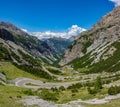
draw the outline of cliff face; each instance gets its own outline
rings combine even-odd
[[[108,59],[108,57],[112,55],[116,49],[114,46],[111,45],[114,43],[119,42],[120,36],[120,6],[119,6],[114,9],[114,10],[103,17],[102,18],[98,23],[93,26],[90,30],[83,33],[79,35],[77,40],[71,45],[69,47],[66,51],[63,59],[61,60],[59,64],[62,66],[69,63],[74,60],[79,58],[84,57],[88,54],[89,54],[89,59],[93,60],[90,63],[91,65],[100,61],[103,59]]]

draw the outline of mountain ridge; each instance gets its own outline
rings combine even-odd
[[[112,11],[106,15],[89,30],[79,35],[78,39],[75,41],[74,41],[72,45],[70,45],[68,49],[67,49],[63,58],[60,62],[59,64],[62,66],[66,65],[66,64],[70,65],[74,68],[78,70],[79,69],[85,67],[87,68],[87,70],[92,72],[91,67],[95,67],[91,65],[94,65],[98,63],[103,60],[106,61],[110,58],[113,57],[115,57],[115,53],[119,51],[119,49],[116,45],[116,43],[119,47],[120,31],[120,6],[118,6]],[[108,67],[112,66],[112,64],[108,66]],[[102,65],[103,69],[105,66]],[[117,63],[119,62],[115,62],[113,63]],[[96,66],[98,66],[97,64]],[[95,71],[94,69],[93,71]]]
[[[38,38],[28,34],[17,27],[10,23],[4,22],[0,22],[0,38],[4,39],[4,40],[13,42],[18,45],[20,46],[29,53],[35,57],[37,57],[41,58],[45,60],[47,60],[51,63],[52,63],[56,60],[53,60],[58,57],[56,56],[54,51],[51,49],[52,48],[48,46],[48,44],[38,39]]]

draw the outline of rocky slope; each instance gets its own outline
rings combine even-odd
[[[73,44],[69,46],[69,47],[66,51],[64,57],[60,62],[61,67],[62,66],[65,65],[69,63],[71,65],[76,69],[81,71],[81,68],[87,68],[83,70],[97,72],[96,70],[100,71],[107,71],[107,67],[108,68],[112,66],[111,70],[112,69],[114,68],[115,71],[119,70],[120,70],[120,69],[118,66],[120,63],[120,56],[119,58],[120,53],[119,49],[120,45],[120,6],[118,6],[112,11],[106,15],[96,24],[88,31],[82,33],[77,40],[75,40]],[[95,67],[98,68],[104,68],[102,69],[95,69]],[[111,60],[111,64],[110,62]],[[116,67],[116,70],[115,69]]]
[[[22,48],[30,54],[35,57],[37,57],[47,61],[47,62],[52,63],[56,60],[57,57],[56,56],[54,50],[51,49],[46,42],[43,42],[38,39],[37,38],[30,35],[18,28],[10,23],[4,22],[0,22],[0,39],[4,39],[0,41],[4,41],[3,40],[6,42],[12,42],[8,44],[11,45],[11,43],[15,45],[12,45],[12,47],[16,47],[16,45],[20,46]]]
[[[54,51],[51,47],[48,46],[48,44],[42,41],[41,41],[35,37],[34,37],[30,35],[13,25],[9,23],[4,22],[0,22],[0,61],[7,61],[15,65],[16,67],[32,74],[39,77],[48,79],[52,79],[52,75],[49,74],[51,73],[48,73],[45,67],[46,64],[51,64],[55,61],[57,57]]]

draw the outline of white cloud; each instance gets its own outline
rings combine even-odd
[[[31,34],[39,38],[40,39],[46,39],[54,37],[59,37],[66,38],[70,38],[71,36],[75,36],[79,34],[84,31],[86,31],[86,29],[82,28],[77,25],[72,25],[72,27],[71,28],[67,28],[69,29],[65,32],[54,32],[50,31],[40,32],[34,32]]]
[[[21,30],[27,33],[28,33],[28,30],[26,29],[21,28]]]
[[[110,0],[108,1],[114,2],[116,6],[120,5],[120,0]]]

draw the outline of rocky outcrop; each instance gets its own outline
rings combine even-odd
[[[63,58],[60,63],[61,67],[62,66],[73,60],[78,57],[80,57],[84,55],[82,51],[81,53],[82,45],[79,45],[78,43],[74,46],[73,47],[71,50],[70,48],[65,51],[65,54]]]

